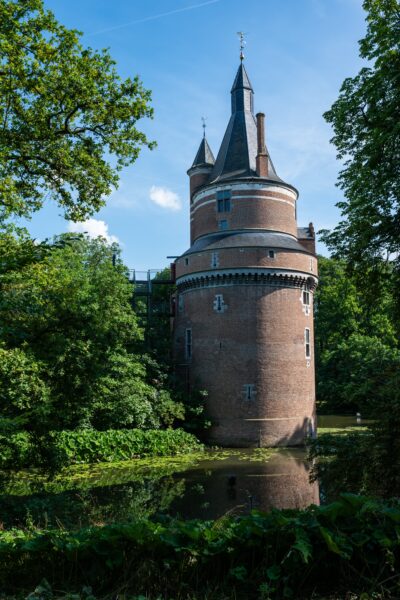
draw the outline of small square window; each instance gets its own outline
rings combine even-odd
[[[227,308],[227,306],[224,301],[223,296],[222,294],[216,294],[214,299],[213,306],[214,311],[218,313],[224,313]]]
[[[255,388],[254,384],[246,384],[243,386],[244,390],[244,396],[245,400],[250,401],[252,400],[255,394]]]
[[[217,209],[218,213],[226,212],[230,212],[231,208],[231,192],[232,191],[228,190],[217,191]]]
[[[227,230],[228,228],[228,221],[226,220],[222,220],[218,221],[218,229],[221,230]]]
[[[268,253],[269,258],[273,259],[274,257],[275,259],[275,251],[273,250],[269,250]]]

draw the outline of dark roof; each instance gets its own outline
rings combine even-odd
[[[203,137],[196,155],[191,168],[195,167],[204,166],[211,166],[215,164],[215,159],[210,147],[205,137]]]
[[[245,67],[242,61],[239,67],[233,84],[231,89],[231,93],[238,89],[245,88],[251,90],[253,93],[253,89],[248,76]]]
[[[209,181],[212,183],[229,178],[258,177],[256,171],[257,139],[257,127],[253,109],[253,90],[243,63],[240,63],[231,91],[232,114],[229,122]],[[268,179],[273,181],[282,182],[276,173],[274,166],[268,154]]]
[[[192,254],[200,251],[237,247],[260,247],[277,248],[308,253],[304,246],[299,243],[294,237],[282,233],[258,231],[245,231],[241,232],[235,231],[227,232],[203,236],[195,241],[191,248],[186,251],[184,255]]]

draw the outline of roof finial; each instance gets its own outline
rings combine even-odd
[[[239,38],[240,42],[240,60],[243,61],[244,57],[243,51],[246,44],[245,37],[245,33],[241,31],[240,30],[237,34]]]
[[[206,119],[205,117],[201,117],[203,130],[203,138],[205,138],[206,123]]]

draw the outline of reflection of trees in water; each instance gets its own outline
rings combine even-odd
[[[3,493],[0,497],[0,512],[4,527],[24,526],[29,522],[41,527],[54,526],[77,527],[93,524],[120,522],[165,513],[186,518],[217,518],[227,513],[247,513],[254,509],[268,512],[273,508],[300,508],[319,503],[317,483],[309,484],[309,469],[304,452],[297,450],[283,451],[256,449],[252,450],[224,450],[180,459],[152,462],[140,461],[135,468],[123,464],[96,466],[86,470],[78,471],[51,479],[30,479],[24,483],[23,477],[10,475],[3,483]]]
[[[138,518],[149,517],[158,512],[165,512],[176,497],[184,494],[185,488],[185,479],[176,480],[171,477],[166,477],[160,480],[148,478],[138,481],[112,486],[62,492],[58,494],[33,494],[29,496],[0,496],[0,508],[1,520],[4,527],[24,526],[29,522],[39,527],[58,526],[73,527],[133,520]]]

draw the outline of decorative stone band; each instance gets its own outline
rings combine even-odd
[[[226,269],[197,272],[185,275],[177,278],[177,289],[181,293],[190,289],[239,285],[261,285],[277,287],[304,288],[313,291],[317,285],[318,280],[315,276],[305,272],[283,269],[261,268],[246,268],[236,269]]]

